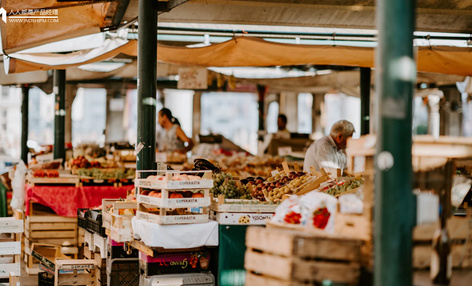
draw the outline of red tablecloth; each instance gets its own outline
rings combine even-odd
[[[125,198],[128,190],[132,190],[135,185],[128,185],[120,187],[106,186],[86,186],[82,187],[52,186],[36,186],[26,185],[26,195],[25,199],[26,207],[26,215],[29,215],[29,202],[32,201],[51,208],[60,216],[73,217],[77,217],[77,208],[89,208],[98,206],[102,204],[102,199]]]

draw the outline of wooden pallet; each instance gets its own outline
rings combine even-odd
[[[246,244],[245,267],[248,272],[258,274],[272,280],[277,280],[281,283],[269,285],[303,285],[303,282],[320,283],[326,279],[341,283],[356,285],[360,276],[360,250],[362,242],[357,240],[332,236],[319,236],[311,233],[286,230],[267,229],[259,227],[249,227],[246,234]],[[249,285],[265,285],[263,284],[245,284]]]

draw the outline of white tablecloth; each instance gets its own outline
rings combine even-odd
[[[204,246],[218,246],[218,222],[210,220],[208,223],[194,224],[170,225],[161,225],[138,219],[133,216],[132,225],[135,237],[139,237],[148,247],[162,247],[168,249],[175,249],[192,248]]]

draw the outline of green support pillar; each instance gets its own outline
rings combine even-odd
[[[378,0],[377,5],[377,14],[379,43],[376,54],[376,88],[379,96],[376,103],[377,127],[378,132],[376,158],[375,187],[375,232],[374,236],[375,264],[374,277],[375,285],[390,286],[405,286],[412,285],[412,231],[415,221],[416,208],[412,188],[412,107],[413,89],[416,82],[416,66],[413,54],[413,37],[415,18],[415,1],[405,0]]]
[[[54,144],[53,151],[54,159],[62,158],[64,164],[65,160],[65,117],[66,113],[65,108],[65,101],[66,79],[66,70],[54,70],[54,85],[53,90],[55,98],[55,108],[54,131]]]
[[[25,164],[29,163],[27,161],[27,156],[29,151],[27,146],[28,134],[28,129],[29,131],[28,125],[29,115],[28,117],[29,105],[29,91],[30,87],[27,85],[22,85],[21,90],[22,88],[22,103],[21,107],[22,119],[21,142],[21,159]]]
[[[156,107],[157,51],[157,1],[153,0],[140,0],[138,6],[138,20],[139,24],[138,31],[138,85],[137,89],[138,93],[138,124],[137,128],[138,132],[137,137],[137,170],[150,170],[155,169],[156,129]]]
[[[371,68],[360,68],[360,99],[361,109],[360,134],[365,135],[370,133],[370,98],[371,76]]]
[[[258,128],[259,140],[263,142],[263,134],[265,131],[265,114],[264,107],[265,103],[265,98],[267,91],[267,86],[259,85],[257,85],[258,97],[258,109],[259,113]]]

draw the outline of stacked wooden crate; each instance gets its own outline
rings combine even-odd
[[[361,264],[368,272],[372,272],[374,267],[373,224],[374,194],[374,180],[375,166],[374,161],[376,137],[368,135],[360,138],[348,140],[346,151],[348,158],[348,172],[351,174],[361,174],[364,181],[362,188],[364,197],[363,200],[363,213],[358,215],[354,214],[338,214],[336,217],[336,233],[360,239],[364,242],[361,248]]]
[[[358,240],[336,236],[328,236],[306,232],[295,231],[284,229],[268,229],[254,226],[248,228],[246,235],[246,243],[247,249],[245,257],[245,269],[247,270],[246,285],[288,286],[321,284],[326,280],[336,283],[343,283],[349,285],[357,285],[360,277],[360,249],[362,242]]]
[[[60,249],[62,247],[45,244],[35,244],[32,245],[32,256],[40,262],[40,269],[50,275],[40,275],[39,279],[43,278],[45,281],[44,285],[49,285],[53,283],[56,285],[96,285],[95,276],[96,262],[92,260],[80,259],[71,259],[63,254]]]
[[[21,275],[20,259],[21,253],[21,235],[23,231],[23,213],[15,211],[15,217],[0,218],[0,280],[7,279],[12,276],[16,277]]]
[[[452,253],[452,264],[454,268],[472,268],[472,236],[472,223],[470,217],[452,217],[447,221],[448,231],[452,244],[451,255]],[[431,263],[432,247],[432,240],[435,232],[439,227],[439,223],[434,224],[424,225],[415,227],[413,235],[414,242],[413,253],[413,267],[417,269],[422,269],[429,268]]]
[[[24,247],[26,268],[26,272],[31,275],[39,273],[39,264],[31,256],[31,247],[33,243],[41,243],[59,246],[61,246],[63,253],[72,257],[77,258],[79,250],[78,247],[78,235],[77,218],[72,218],[59,216],[53,213],[39,212],[30,211],[30,215],[25,218],[25,230]]]

